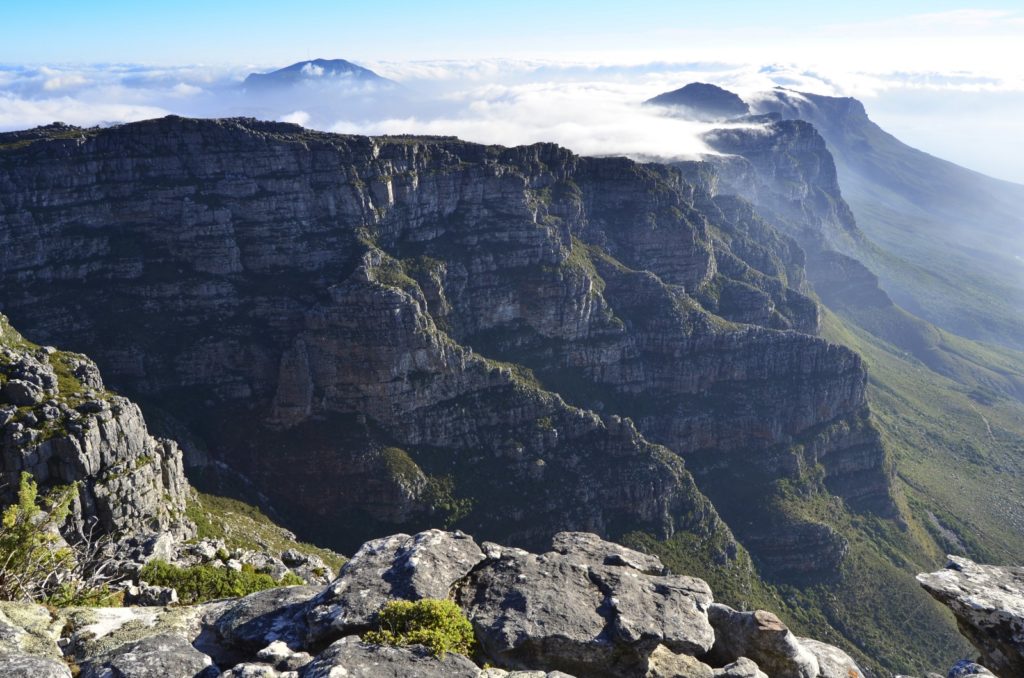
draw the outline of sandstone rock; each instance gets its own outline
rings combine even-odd
[[[950,555],[945,569],[927,574],[918,574],[917,579],[929,594],[950,608],[957,620],[959,629],[981,654],[980,662],[996,674],[1002,676],[1024,675],[1024,567],[1002,567],[977,564],[965,558]]]
[[[68,665],[60,660],[19,653],[0,654],[0,674],[6,678],[73,678]]]
[[[142,582],[138,585],[130,585],[124,589],[125,593],[124,603],[128,605],[149,606],[165,606],[179,602],[176,589],[170,587],[154,586]]]
[[[648,657],[648,666],[645,678],[713,678],[714,672],[711,667],[701,662],[694,657],[686,654],[676,654],[663,645],[658,645]]]
[[[483,653],[499,665],[528,669],[555,668],[573,673],[598,676],[646,669],[647,655],[660,644],[678,652],[703,653],[713,645],[714,635],[704,610],[712,598],[705,582],[687,577],[648,575],[623,563],[632,562],[651,567],[641,554],[587,537],[575,539],[585,545],[581,553],[572,552],[569,535],[556,538],[556,543],[565,553],[554,551],[539,556],[516,549],[501,549],[499,559],[489,560],[474,570],[461,586],[458,598],[474,625]],[[603,563],[616,561],[624,564],[616,566]]]
[[[8,407],[1,419],[7,420],[0,428],[0,507],[15,502],[21,472],[30,473],[43,492],[56,485],[82,481],[65,536],[72,541],[77,533],[91,532],[94,539],[108,533],[123,536],[159,533],[158,539],[169,540],[173,535],[190,536],[194,528],[183,515],[189,489],[184,476],[181,453],[175,444],[152,437],[136,404],[108,392],[96,395],[95,407],[70,408],[81,394],[61,392],[52,361],[76,362],[83,374],[97,368],[82,355],[53,352],[30,353],[17,338],[2,315],[0,321],[10,334],[7,358],[0,366],[0,371],[8,378],[0,392],[0,403],[33,408],[20,414]]]
[[[490,668],[482,670],[478,675],[478,678],[574,678],[573,676],[559,671],[546,672],[542,671],[508,671],[501,669]]]
[[[322,589],[312,586],[291,586],[265,590],[248,595],[233,603],[214,623],[217,633],[228,645],[254,653],[274,643],[280,642],[297,649],[302,643],[306,632],[304,618],[307,603]]]
[[[221,673],[213,664],[211,658],[195,649],[186,639],[174,634],[161,634],[148,637],[119,647],[103,658],[87,661],[81,665],[81,678],[107,678],[112,675],[134,678],[214,678]]]
[[[783,623],[772,613],[760,610],[753,612],[739,612],[727,606],[715,603],[708,608],[708,617],[714,629],[714,646],[708,656],[715,665],[724,665],[745,657],[753,660],[760,669],[774,678],[816,678],[820,672],[819,664],[815,655],[802,645]]]
[[[221,674],[222,678],[298,678],[298,671],[279,671],[273,667],[267,664],[250,662],[243,662],[234,666],[230,669]]]
[[[581,559],[593,565],[625,566],[646,574],[661,575],[666,573],[666,569],[657,556],[642,553],[602,539],[593,533],[577,532],[558,532],[552,539],[551,551]]]
[[[454,584],[468,574],[485,557],[471,537],[458,533],[445,532],[434,529],[411,536],[400,534],[367,542],[344,566],[337,580],[311,601],[306,618],[312,639],[320,640],[368,628],[383,605],[391,599],[418,600],[424,598],[448,599]]]
[[[742,657],[722,668],[714,669],[713,674],[715,678],[769,678],[767,674],[760,670],[757,664],[746,657]]]
[[[57,643],[60,634],[62,622],[52,616],[46,608],[41,605],[0,601],[0,655],[26,655],[59,660],[63,655]]]
[[[820,678],[865,678],[866,674],[847,653],[836,647],[813,639],[800,637],[798,641],[800,645],[814,655],[818,662]]]
[[[432,657],[425,648],[418,646],[403,648],[363,644],[356,636],[349,636],[335,642],[322,652],[301,671],[302,678],[335,678],[340,675],[356,678],[477,678],[480,669],[468,659],[458,654],[447,654],[443,657]]]
[[[314,658],[308,652],[297,652],[293,650],[283,641],[278,640],[271,643],[257,653],[257,658],[274,666],[278,671],[295,671],[302,668]]]
[[[42,389],[38,385],[26,381],[15,379],[11,379],[5,383],[2,390],[0,390],[0,397],[11,404],[17,406],[33,406],[39,404],[45,399],[45,395]]]
[[[994,678],[995,675],[985,667],[968,659],[964,659],[956,663],[947,674],[946,678]]]

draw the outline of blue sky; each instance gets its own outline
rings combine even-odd
[[[50,0],[44,3],[0,0],[0,130],[18,129],[57,120],[86,125],[122,122],[173,113],[198,116],[248,115],[296,121],[320,129],[372,133],[413,131],[457,134],[482,142],[510,143],[552,139],[581,152],[643,153],[659,147],[669,131],[636,114],[636,102],[694,80],[712,81],[745,94],[777,85],[862,99],[873,119],[902,139],[926,151],[992,175],[1024,183],[1024,4],[1023,0],[804,2],[650,0],[646,2],[523,0],[508,3],[415,1],[365,2],[196,1]],[[321,96],[312,101],[259,101],[239,95],[238,85],[247,73],[318,57],[350,59],[396,80],[419,98],[416,106],[389,106],[374,96]],[[672,147],[679,153],[698,153],[697,130],[675,130]]]
[[[570,52],[647,52],[653,49],[686,51],[679,38],[701,32],[713,36],[756,32],[762,40],[813,32],[824,27],[885,21],[916,14],[931,14],[980,6],[972,3],[940,0],[920,1],[797,2],[649,0],[645,2],[522,0],[515,2],[392,0],[388,2],[329,2],[310,0],[299,3],[260,0],[96,1],[50,0],[44,3],[4,0],[2,16],[6,27],[0,46],[0,63],[98,62],[193,63],[262,63],[287,62],[318,55],[343,55],[355,60],[519,57]],[[993,0],[983,3],[985,10],[1021,10],[1020,1]]]

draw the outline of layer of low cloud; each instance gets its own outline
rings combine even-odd
[[[1015,175],[1011,160],[998,154],[1007,145],[994,134],[1024,136],[1024,124],[1007,109],[1005,125],[991,126],[994,138],[987,138],[983,129],[971,129],[972,144],[955,143],[969,124],[962,113],[973,104],[990,120],[1001,115],[985,102],[1012,107],[1024,99],[1024,79],[1014,75],[961,71],[901,71],[873,72],[801,67],[785,64],[746,65],[714,61],[686,63],[659,62],[626,64],[529,60],[468,60],[421,62],[382,62],[362,64],[399,83],[394,87],[349,83],[344,79],[317,77],[316,66],[310,64],[307,83],[285,91],[247,92],[242,85],[245,75],[258,69],[252,66],[210,67],[151,67],[127,64],[23,66],[0,66],[0,130],[22,129],[58,120],[84,126],[107,125],[173,114],[201,117],[249,116],[286,121],[321,130],[365,134],[453,134],[472,141],[510,145],[546,141],[556,142],[582,154],[693,157],[709,151],[699,137],[710,125],[664,117],[656,110],[641,105],[642,100],[693,81],[713,82],[749,98],[772,87],[862,98],[869,111],[882,110],[881,124],[891,121],[897,134],[913,123],[914,142],[930,152],[1023,183],[1024,175]],[[990,15],[972,15],[963,21],[993,21]],[[934,136],[927,133],[927,116],[933,113]],[[945,15],[921,21],[950,21]]]

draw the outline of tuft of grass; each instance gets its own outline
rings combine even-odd
[[[278,554],[290,548],[305,554],[319,556],[336,573],[346,561],[345,557],[333,551],[310,544],[297,541],[291,532],[277,525],[257,508],[237,500],[194,491],[185,511],[186,515],[197,527],[197,538],[220,539],[230,547],[251,550],[265,550]]]

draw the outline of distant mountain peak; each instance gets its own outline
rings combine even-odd
[[[682,88],[661,94],[644,102],[649,105],[656,105],[687,109],[691,116],[700,119],[717,120],[747,115],[750,107],[735,93],[709,83],[694,82],[686,85]]]
[[[297,62],[269,73],[252,73],[245,78],[244,85],[251,88],[285,87],[307,82],[333,79],[356,83],[394,84],[391,80],[384,78],[373,71],[343,59],[324,59],[319,58]]]

